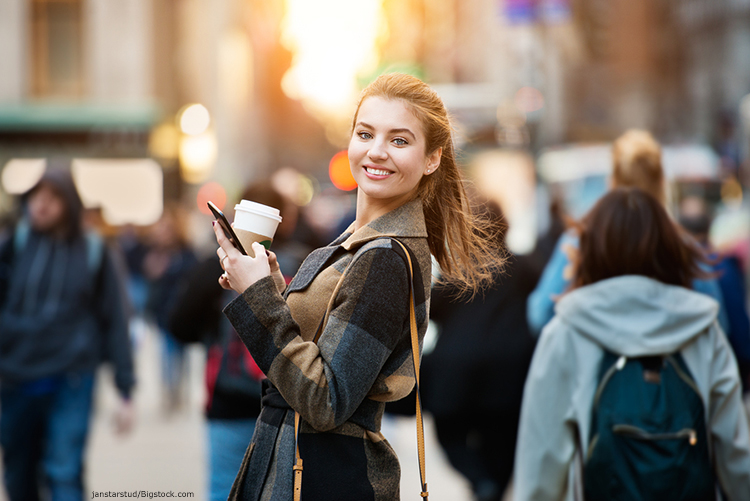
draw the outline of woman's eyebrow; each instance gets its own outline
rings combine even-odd
[[[415,134],[409,129],[407,128],[395,128],[397,129],[392,129],[388,132],[393,133],[407,133],[413,137],[414,138],[416,138]]]
[[[389,131],[389,133],[393,134],[394,133],[407,133],[413,137],[414,138],[416,138],[415,134],[409,129],[407,128],[394,128]],[[356,124],[356,125],[371,129],[375,129],[374,128],[373,126],[361,121]]]

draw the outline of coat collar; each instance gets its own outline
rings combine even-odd
[[[421,199],[417,198],[379,217],[358,230],[354,232],[354,222],[350,225],[344,234],[351,234],[340,244],[343,248],[349,251],[370,241],[383,237],[424,238],[428,237],[426,227]]]

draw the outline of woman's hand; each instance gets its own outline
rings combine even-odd
[[[225,272],[219,279],[220,286],[227,290],[231,289],[241,294],[249,287],[259,280],[272,274],[269,262],[269,258],[264,247],[256,242],[251,245],[256,257],[245,256],[227,239],[219,225],[214,223],[214,231],[219,247],[216,251]]]

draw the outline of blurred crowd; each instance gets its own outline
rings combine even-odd
[[[518,499],[561,499],[572,486],[569,469],[582,443],[594,450],[597,420],[592,423],[591,407],[577,407],[582,392],[594,394],[600,381],[600,364],[609,353],[637,360],[677,353],[679,370],[687,369],[705,404],[719,485],[731,499],[747,489],[750,466],[740,451],[750,448],[741,426],[742,393],[750,390],[750,324],[747,299],[748,247],[739,242],[719,247],[712,241],[712,224],[721,207],[697,193],[670,198],[660,144],[647,132],[633,129],[614,141],[608,190],[584,218],[570,218],[553,188],[532,185],[531,192],[548,189],[538,218],[547,224],[530,229],[510,197],[477,182],[473,200],[497,229],[494,245],[508,256],[507,263],[485,292],[469,297],[436,280],[432,293],[433,338],[425,343],[421,387],[423,406],[434,418],[438,440],[452,466],[468,480],[477,501],[500,500],[511,484]],[[166,202],[161,219],[149,227],[108,227],[96,210],[84,209],[67,165],[51,163],[38,183],[17,200],[17,211],[6,220],[0,239],[0,438],[5,488],[11,500],[81,499],[84,491],[84,452],[92,414],[96,368],[104,362],[112,365],[121,402],[116,429],[123,434],[134,426],[132,396],[138,380],[133,361],[138,346],[133,319],[149,323],[161,340],[161,382],[165,415],[183,411],[187,380],[186,345],[205,345],[208,499],[226,499],[258,417],[263,375],[221,311],[234,296],[217,285],[222,268],[212,246],[196,246],[189,222],[194,212],[178,201]],[[283,217],[272,246],[288,284],[309,252],[335,238],[354,219],[352,204],[324,201],[346,197],[337,191],[323,192],[313,204],[304,207],[278,190],[272,178],[253,182],[236,197],[279,208]],[[533,231],[536,245],[518,247],[516,234]],[[398,415],[414,412],[411,399],[407,405],[389,404],[388,411]],[[596,476],[596,461],[586,462],[590,478]],[[654,370],[666,379],[666,362]],[[198,216],[209,233],[210,217]],[[711,339],[692,342],[705,332]]]

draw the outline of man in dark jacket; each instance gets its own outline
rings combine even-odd
[[[23,198],[24,214],[18,224],[0,244],[0,429],[0,444],[3,450],[4,480],[11,501],[32,501],[38,499],[40,488],[48,490],[52,499],[83,499],[82,477],[84,449],[89,427],[96,367],[105,359],[113,363],[116,385],[122,398],[118,419],[122,429],[129,428],[132,418],[130,395],[134,382],[132,353],[128,335],[128,323],[123,284],[113,256],[99,236],[84,231],[81,222],[82,204],[68,169],[49,170]]]

